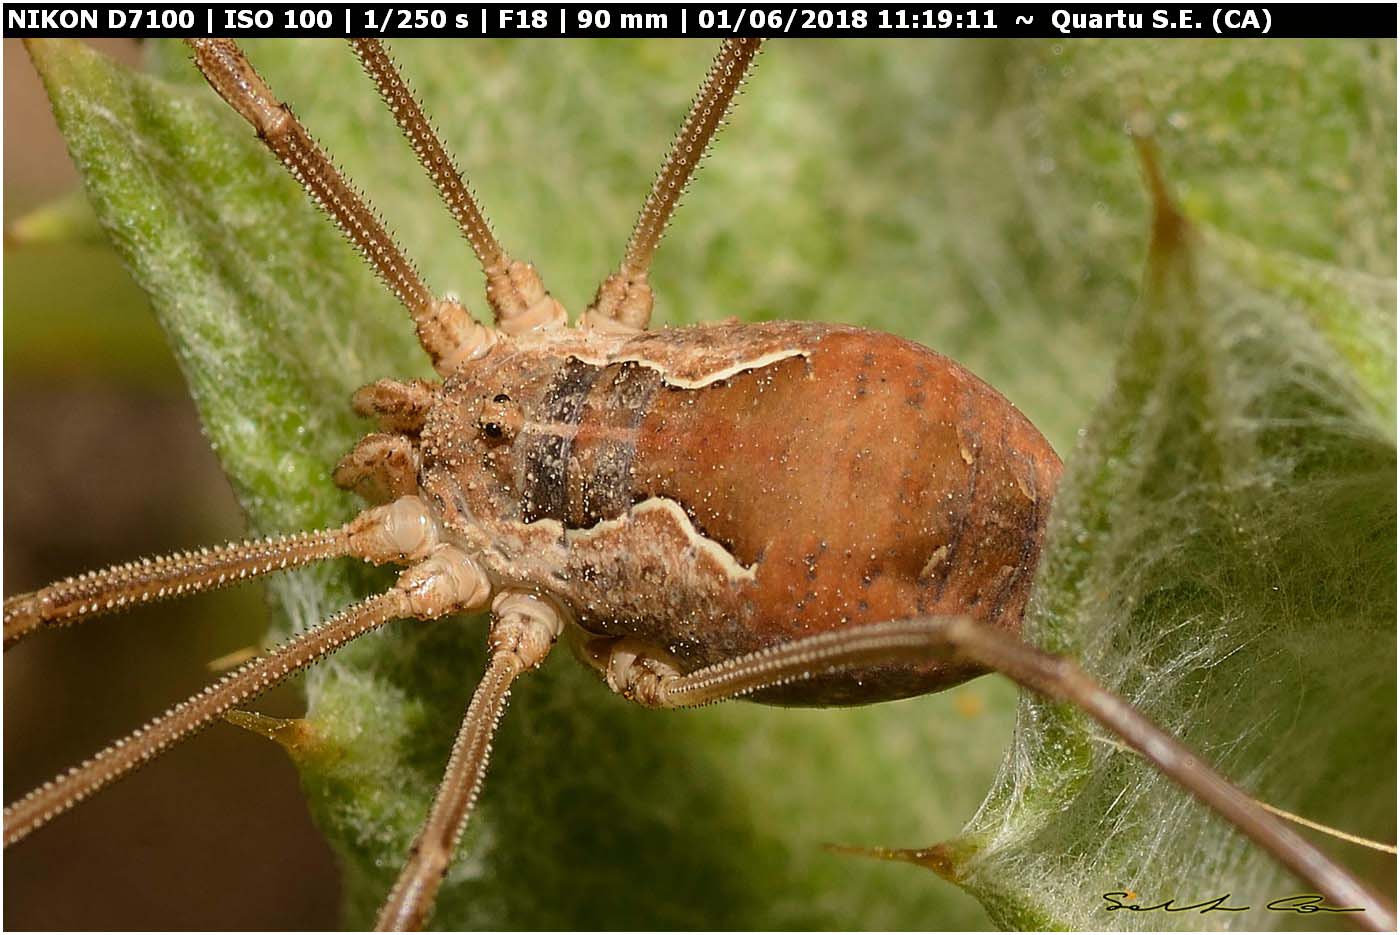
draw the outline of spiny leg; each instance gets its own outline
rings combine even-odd
[[[455,300],[436,298],[362,195],[349,182],[290,111],[274,94],[248,61],[235,41],[225,39],[188,39],[197,66],[214,90],[257,130],[258,136],[337,226],[411,314],[422,346],[441,375],[450,375],[464,363],[485,353],[494,342],[494,335]]]
[[[1041,651],[1013,636],[962,618],[926,618],[856,627],[793,641],[682,675],[667,662],[638,652],[623,640],[606,660],[607,683],[622,695],[647,706],[669,708],[701,706],[839,670],[872,663],[925,660],[931,656],[952,657],[994,670],[1041,695],[1076,705],[1131,746],[1158,769],[1219,814],[1337,906],[1367,906],[1358,922],[1382,930],[1396,928],[1395,907],[1232,784],[1125,700],[1100,686],[1071,660]]]
[[[415,497],[405,497],[395,503],[367,510],[350,522],[338,528],[265,538],[130,562],[57,582],[34,592],[16,595],[4,600],[4,646],[6,650],[39,630],[67,626],[89,618],[157,601],[221,588],[244,580],[329,559],[349,556],[377,562],[412,560],[424,557],[436,540],[436,531],[426,507]]]
[[[259,539],[138,560],[62,580],[32,592],[11,596],[4,600],[4,646],[6,650],[42,629],[62,627],[92,617],[149,602],[212,590],[238,581],[347,554],[346,527]]]
[[[524,592],[505,592],[495,600],[489,640],[490,650],[486,672],[475,691],[463,720],[442,781],[437,790],[427,820],[414,841],[408,859],[378,916],[376,930],[384,931],[420,930],[426,921],[479,793],[488,763],[493,735],[506,707],[511,686],[518,676],[541,665],[562,630],[563,623],[553,605]]]
[[[375,39],[350,39],[349,43],[369,76],[374,80],[382,98],[393,114],[398,125],[410,143],[420,163],[428,173],[484,271],[503,265],[507,258],[455,163],[382,43]]]
[[[645,329],[649,324],[654,298],[647,276],[654,254],[691,177],[706,154],[713,137],[724,124],[736,93],[743,83],[763,40],[757,38],[725,39],[707,73],[676,136],[640,212],[618,270],[605,279],[583,317],[584,325],[599,328]]]
[[[353,640],[375,630],[390,621],[410,616],[429,619],[484,605],[491,591],[488,579],[469,557],[451,545],[439,546],[427,560],[404,571],[393,589],[348,608],[319,626],[293,638],[265,656],[247,664],[81,764],[35,790],[4,810],[4,846],[12,845],[99,790],[145,764],[176,743],[194,734],[235,706],[261,694]]]
[[[376,87],[474,252],[487,278],[487,295],[498,325],[507,333],[516,334],[529,330],[558,328],[568,319],[562,306],[548,294],[533,265],[512,259],[500,246],[455,163],[383,44],[377,39],[351,39],[349,43]]]

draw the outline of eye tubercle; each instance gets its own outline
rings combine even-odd
[[[482,437],[491,442],[504,442],[513,440],[518,433],[523,423],[523,414],[519,405],[504,393],[499,393],[492,397],[482,399],[477,420],[478,429]]]

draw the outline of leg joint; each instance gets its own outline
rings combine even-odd
[[[367,510],[359,515],[349,526],[349,552],[375,564],[412,561],[427,558],[440,543],[440,532],[437,521],[422,500],[416,496],[403,496],[391,503]]]
[[[488,576],[473,559],[458,547],[450,544],[444,544],[436,547],[426,560],[404,571],[397,582],[397,588],[405,594],[408,608],[412,615],[421,619],[435,619],[453,613],[484,608],[490,597],[492,586]]]
[[[601,671],[609,688],[631,701],[647,707],[662,708],[672,707],[667,698],[668,686],[682,675],[680,668],[666,653],[638,640],[625,637],[620,639],[604,638],[592,640],[586,645],[586,652],[594,666]]]
[[[490,634],[490,648],[493,655],[508,654],[516,657],[521,672],[538,667],[544,660],[563,630],[563,615],[553,603],[532,593],[520,591],[504,591],[496,597],[492,607],[495,618]]]

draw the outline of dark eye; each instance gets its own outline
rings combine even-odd
[[[499,393],[492,397],[482,397],[477,414],[476,424],[482,438],[493,443],[508,442],[516,437],[523,422],[523,417],[518,404],[514,403],[507,393]]]

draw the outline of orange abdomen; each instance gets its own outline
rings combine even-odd
[[[558,522],[564,534],[535,546],[560,550],[548,584],[589,634],[639,639],[691,670],[801,637],[868,623],[945,613],[1014,632],[1021,623],[1061,466],[1054,450],[1010,402],[957,364],[907,340],[843,326],[777,322],[648,332],[620,344],[605,361],[568,356],[527,360],[530,376],[511,385],[541,387],[512,455],[519,523]],[[758,695],[756,700],[792,704],[858,704],[944,689],[980,672],[946,662],[933,661],[820,676]]]
[[[613,494],[592,493],[607,509],[583,510],[584,484],[571,497],[580,524],[626,507],[617,499],[665,498],[680,504],[699,533],[725,548],[753,576],[734,585],[734,601],[711,612],[710,639],[699,645],[688,638],[698,622],[663,613],[619,625],[627,632],[681,651],[691,668],[788,640],[852,625],[935,614],[968,615],[989,626],[1018,629],[1037,561],[1061,463],[1044,438],[1006,399],[956,363],[908,341],[873,332],[810,325],[821,332],[804,353],[694,389],[651,385],[639,410],[596,403],[583,414],[573,446],[573,475],[601,477],[621,437],[629,462]],[[764,694],[759,700],[803,704],[861,703],[939,690],[977,674],[977,670],[935,662],[815,679]],[[598,385],[625,389],[634,378],[616,365]],[[599,629],[616,632],[619,622],[603,620]]]

